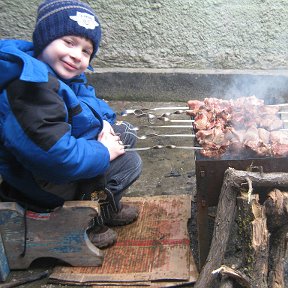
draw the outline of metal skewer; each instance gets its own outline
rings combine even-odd
[[[165,122],[178,123],[193,123],[196,121],[194,120],[187,120],[189,119],[185,120],[180,120],[182,119],[174,120],[170,119],[167,117],[161,117],[163,118],[159,118],[156,120],[161,120]]]
[[[194,127],[190,125],[143,125],[139,127],[135,127],[134,126],[134,130],[136,128],[138,130],[141,128],[188,128],[190,129]]]
[[[154,149],[165,149],[163,148],[172,149],[181,149],[196,150],[200,150],[204,149],[201,147],[189,146],[185,146],[167,145],[166,146],[160,145],[157,145],[149,147],[129,148],[126,148],[125,151],[144,151]]]
[[[194,127],[191,125],[142,125],[138,127],[136,126],[131,127],[125,124],[126,123],[122,121],[118,121],[117,120],[116,125],[119,125],[124,124],[128,130],[133,131],[138,131],[143,128],[175,128],[186,128],[190,129]]]
[[[194,138],[196,136],[193,134],[162,134],[152,133],[148,133],[150,134],[146,134],[142,136],[149,137],[190,137]]]
[[[157,121],[158,120],[166,122],[177,123],[193,123],[196,121],[191,119],[190,120],[186,119],[188,120],[180,119],[171,119],[167,117],[159,116],[161,117],[154,116],[156,117],[151,117],[151,113],[149,117],[148,115],[148,122],[151,124],[155,124]]]
[[[184,110],[189,110],[189,107],[185,106],[186,107],[161,107],[151,108],[133,109],[128,109],[121,112],[121,115],[124,116],[128,115],[129,114],[133,114],[137,116],[145,114],[148,114],[147,111],[151,111],[168,110],[175,110],[179,111]]]
[[[288,103],[283,103],[279,104],[272,104],[266,106],[275,107],[283,107],[288,106]]]
[[[150,109],[148,109],[152,111],[163,110],[189,110],[189,107],[185,106],[186,107],[176,107],[178,106],[173,107],[173,106],[171,107],[167,106],[169,107],[158,107]]]
[[[137,139],[142,140],[144,140],[151,137],[173,137],[171,138],[176,137],[189,137],[194,138],[195,136],[195,134],[164,134],[150,133],[140,136],[138,136],[131,132],[127,131],[123,133],[130,134],[134,135]]]
[[[192,123],[196,121],[192,119],[183,120],[185,119],[171,119],[166,116],[161,116],[163,115],[158,116],[153,114],[147,113],[149,114],[145,113],[144,114],[140,114],[135,117],[142,117],[147,116],[148,122],[151,124],[155,124],[157,121],[158,120],[166,122],[177,123]],[[128,114],[127,115],[123,115],[123,116],[127,116]]]
[[[121,112],[121,116],[125,117],[132,114],[139,118],[142,117],[146,117],[147,115],[148,121],[153,121],[153,119],[157,119],[166,118],[169,116],[173,115],[177,115],[186,113],[186,110],[178,110],[171,112],[166,112],[160,115],[157,115],[150,113],[143,112],[142,110],[132,110],[131,109],[132,113],[127,113],[128,110],[124,111],[126,112]]]

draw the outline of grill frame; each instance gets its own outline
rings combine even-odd
[[[208,207],[217,206],[223,182],[224,174],[229,167],[233,168],[237,170],[241,170],[245,171],[251,168],[256,167],[260,167],[264,173],[275,172],[288,172],[288,158],[286,157],[272,158],[274,157],[258,158],[252,158],[252,157],[240,159],[217,159],[205,158],[200,155],[198,151],[195,151],[195,168],[196,174],[197,196],[197,200],[199,196],[201,200],[205,200]]]

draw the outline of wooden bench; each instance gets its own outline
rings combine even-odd
[[[87,201],[67,201],[60,207],[49,213],[37,213],[30,211],[25,211],[21,206],[14,202],[0,202],[0,281],[5,281],[11,269],[27,269],[34,260],[38,258],[49,257],[59,259],[73,266],[100,266],[103,261],[103,252],[93,245],[90,241],[86,232],[89,221],[99,213],[99,206],[97,202]]]

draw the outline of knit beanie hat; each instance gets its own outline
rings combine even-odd
[[[33,33],[33,40],[36,57],[43,51],[43,49],[53,41],[64,36],[72,35],[84,37],[91,40],[93,44],[93,52],[91,56],[91,60],[94,57],[98,49],[101,37],[101,31],[100,24],[93,10],[89,5],[77,0],[45,0],[39,5],[37,13],[37,18],[34,32]]]

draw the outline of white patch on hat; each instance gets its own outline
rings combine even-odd
[[[98,24],[94,16],[87,13],[78,12],[77,10],[76,16],[70,16],[69,18],[78,23],[78,25],[87,29],[94,29],[99,26],[99,22]]]

